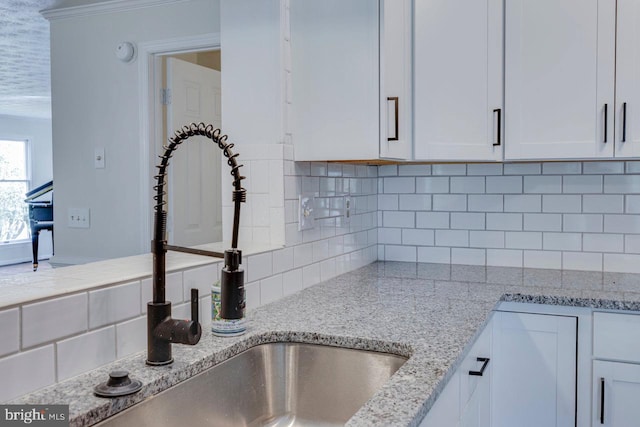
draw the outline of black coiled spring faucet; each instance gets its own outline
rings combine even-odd
[[[165,300],[165,259],[167,250],[171,250],[215,257],[224,258],[225,265],[221,277],[221,316],[225,319],[240,319],[244,317],[245,302],[244,279],[244,272],[240,267],[242,260],[241,250],[237,250],[240,213],[240,204],[246,201],[246,191],[240,183],[245,177],[240,175],[236,158],[239,154],[231,152],[234,144],[226,142],[228,137],[210,125],[192,123],[188,126],[184,126],[171,137],[168,144],[163,147],[165,151],[158,166],[158,174],[154,177],[158,183],[154,186],[155,193],[154,222],[154,236],[151,243],[153,256],[153,300],[148,303],[147,320],[148,355],[146,363],[150,365],[165,365],[173,362],[171,344],[176,343],[194,345],[199,342],[202,330],[198,320],[198,289],[191,289],[191,321],[171,319],[171,302]],[[231,248],[222,253],[168,245],[166,238],[167,213],[164,208],[166,204],[164,200],[167,170],[170,158],[181,143],[193,136],[203,136],[209,139],[221,149],[230,167],[233,178],[233,187],[234,217]]]

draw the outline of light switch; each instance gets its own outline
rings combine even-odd
[[[101,169],[105,168],[105,152],[104,148],[100,147],[102,148],[95,148],[94,161],[94,165],[96,169]]]

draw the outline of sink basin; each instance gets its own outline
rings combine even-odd
[[[333,426],[344,425],[357,411],[405,362],[406,358],[390,354],[319,345],[292,343],[271,343],[253,347],[189,379],[102,422],[98,426],[219,426],[223,427],[256,426]]]

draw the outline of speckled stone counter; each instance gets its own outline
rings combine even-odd
[[[173,345],[175,363],[166,367],[149,367],[144,364],[145,354],[141,353],[23,397],[13,403],[69,403],[72,426],[90,425],[194,375],[248,348],[261,343],[284,341],[316,343],[388,352],[410,357],[396,373],[348,422],[348,426],[417,426],[485,324],[499,300],[625,310],[640,310],[640,275],[429,264],[378,262],[255,310],[249,313],[249,332],[242,337],[218,338],[206,332],[196,347]],[[110,400],[92,396],[93,386],[105,380],[108,372],[117,368],[128,370],[132,376],[143,381],[143,390],[131,396]]]

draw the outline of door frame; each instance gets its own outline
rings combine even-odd
[[[139,89],[138,97],[140,126],[139,132],[140,142],[140,159],[147,159],[140,166],[139,184],[141,197],[140,204],[140,247],[143,254],[149,252],[152,234],[153,214],[153,202],[154,170],[157,163],[157,156],[155,150],[155,143],[158,137],[158,131],[162,125],[162,120],[157,117],[155,107],[160,95],[156,89],[158,84],[157,80],[161,71],[158,66],[160,56],[220,49],[221,45],[219,32],[199,35],[144,42],[138,43],[138,67]]]

